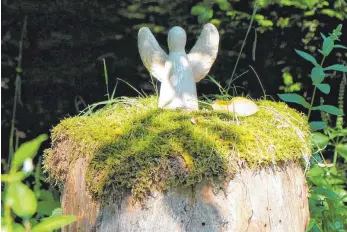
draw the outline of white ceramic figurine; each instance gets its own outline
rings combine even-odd
[[[159,107],[169,109],[177,109],[198,110],[198,101],[195,82],[197,82],[204,78],[208,73],[217,56],[219,41],[219,35],[218,31],[214,25],[209,23],[205,25],[199,38],[189,54],[185,53],[186,37],[186,31],[180,27],[176,26],[169,31],[168,38],[169,56],[164,52],[151,32],[148,27],[140,28],[138,35],[138,44],[140,55],[144,65],[154,77],[158,79],[161,83],[159,98]]]

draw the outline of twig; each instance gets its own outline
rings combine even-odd
[[[19,42],[19,48],[18,63],[16,69],[17,75],[16,73],[15,88],[14,103],[12,113],[11,125],[9,143],[9,152],[8,163],[9,165],[11,161],[14,154],[14,143],[13,138],[14,140],[15,121],[17,108],[17,103],[21,104],[20,95],[21,87],[20,89],[21,83],[21,78],[20,74],[22,73],[22,57],[23,43],[26,32],[27,24],[27,16],[25,16],[22,29],[21,39]]]
[[[264,94],[264,98],[266,101],[266,96],[265,89],[264,89],[262,84],[258,75],[254,69],[251,65],[248,66],[252,69],[256,76],[259,82]]]
[[[256,51],[257,37],[257,33],[256,28],[252,27],[254,28],[255,36],[253,43],[252,54],[252,60],[255,61],[256,57],[255,59]]]

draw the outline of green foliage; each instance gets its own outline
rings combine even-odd
[[[312,143],[315,148],[320,149],[325,149],[329,142],[329,137],[319,132],[315,132],[313,133],[312,134]]]
[[[330,85],[328,84],[314,84],[316,88],[317,87],[322,93],[326,94],[329,94],[330,92]]]
[[[35,192],[22,182],[32,174],[33,169],[32,160],[36,154],[42,142],[48,139],[48,135],[40,135],[35,139],[21,145],[14,154],[9,173],[1,175],[1,181],[5,183],[4,192],[2,195],[3,213],[2,222],[2,228],[9,232],[26,231],[52,231],[70,223],[77,219],[73,216],[53,216],[46,218],[41,218],[40,223],[32,216],[36,213],[38,216],[49,215],[53,212],[53,208],[47,209],[47,207],[57,207],[58,205],[53,198],[52,193],[46,190],[41,190],[36,188]],[[24,226],[14,222],[13,214],[21,218]],[[40,191],[40,197],[36,196],[38,191]],[[23,171],[17,171],[22,166]],[[46,198],[46,202],[41,200]]]
[[[299,104],[308,109],[309,107],[310,109],[310,105],[305,99],[305,98],[297,94],[278,94],[278,95],[283,101],[288,102],[295,103]]]
[[[342,116],[344,115],[343,111],[336,107],[331,105],[319,105],[321,106],[317,106],[310,108],[313,110],[318,110],[323,111],[330,114],[335,115]]]
[[[12,173],[16,172],[24,162],[27,159],[32,159],[36,154],[39,148],[40,144],[44,141],[48,139],[48,136],[44,134],[39,136],[33,140],[32,140],[21,145],[17,151],[16,152],[11,164],[11,168],[10,171]]]
[[[345,189],[345,184],[347,180],[343,173],[344,171],[336,168],[336,166],[325,164],[319,164],[314,166],[307,172],[307,178],[308,182],[311,186],[311,194],[309,199],[309,203],[311,215],[311,221],[307,231],[343,231],[347,223],[347,212],[345,204],[347,201],[347,193]]]
[[[332,70],[344,72],[347,72],[347,67],[343,65],[339,64],[334,64],[336,65],[332,65],[325,68],[322,70],[329,71],[327,70]]]
[[[305,52],[301,51],[295,49],[295,50],[297,53],[299,55],[306,60],[311,62],[311,63],[317,67],[318,66],[319,66],[315,58],[309,54]]]
[[[301,90],[302,88],[302,84],[299,82],[295,82],[294,84],[293,77],[289,71],[284,71],[282,75],[284,86],[280,86],[279,89],[279,90],[283,90],[286,93],[297,92]]]
[[[213,10],[205,5],[200,4],[195,6],[191,9],[191,14],[197,16],[198,16],[198,22],[200,23],[204,23],[206,22],[213,17]]]
[[[325,72],[324,74],[323,68],[319,67],[314,67],[311,72],[311,76],[313,83],[314,84],[318,84],[320,83],[324,80],[325,76]]]
[[[52,216],[47,218],[32,228],[31,232],[37,232],[50,231],[54,230],[59,229],[64,226],[70,224],[76,220],[76,217],[74,216],[61,215],[59,216]]]
[[[283,0],[279,1],[275,0],[256,0],[251,4],[257,5],[262,9],[267,8],[272,5],[276,5],[282,7],[296,7],[304,12],[301,14],[296,14],[285,18],[277,15],[275,11],[270,15],[278,17],[273,19],[267,19],[263,14],[257,14],[255,18],[259,26],[258,30],[262,32],[271,29],[274,25],[275,21],[277,26],[282,28],[294,25],[290,22],[304,21],[297,18],[303,15],[306,17],[318,14],[323,14],[343,20],[347,18],[347,5],[344,1],[336,0],[334,4],[329,4],[329,1],[309,0]],[[237,3],[239,0],[226,1],[228,0],[218,0],[208,1],[204,0],[192,7],[191,14],[198,17],[199,23],[206,23],[215,15],[219,16],[218,20],[227,20],[220,16],[219,12],[214,12],[212,8],[214,5],[218,5],[218,9],[233,20],[238,20],[246,18],[249,19],[250,15],[245,12],[239,11],[233,7],[233,3]],[[306,25],[312,26],[317,22],[314,20],[312,21],[306,21]],[[314,26],[314,29],[308,33],[308,40],[312,39],[311,35],[315,30]],[[329,45],[330,41],[326,41],[327,45]]]
[[[339,64],[332,65],[325,68],[321,66],[323,63],[326,56],[328,56],[334,47],[333,41],[338,39],[341,34],[342,25],[339,25],[333,32],[329,37],[322,36],[324,40],[321,52],[324,56],[321,65],[319,65],[315,58],[309,54],[303,51],[295,50],[299,56],[312,63],[315,67],[312,68],[311,75],[312,82],[314,86],[314,92],[312,98],[311,104],[308,103],[304,98],[297,94],[279,94],[279,97],[283,100],[289,102],[293,102],[301,105],[304,107],[309,109],[309,113],[308,116],[310,116],[311,110],[319,110],[335,115],[343,115],[343,112],[339,109],[333,106],[328,105],[312,106],[315,95],[317,89],[326,94],[330,92],[330,86],[327,84],[321,82],[325,79],[326,75],[324,71],[334,70],[337,71],[347,72],[347,68],[343,65]]]
[[[37,201],[35,197],[34,192],[30,190],[27,186],[20,181],[14,181],[16,182],[11,182],[8,186],[6,194],[5,203],[6,204],[11,208],[16,215],[24,219],[27,219],[31,217],[36,212],[37,208]]]
[[[60,204],[54,198],[51,191],[45,190],[40,190],[40,195],[38,198],[38,204],[37,213],[39,217],[50,216],[54,210],[60,207]]]
[[[336,149],[337,153],[341,156],[346,160],[347,160],[347,146],[346,142],[345,144],[342,144],[340,143],[336,145]]]
[[[24,132],[19,131],[15,126],[17,106],[18,104],[22,105],[21,98],[21,76],[23,72],[22,66],[23,46],[26,33],[27,18],[25,16],[19,46],[18,62],[16,69],[15,94],[12,113],[12,118],[10,132],[9,147],[8,166],[4,166],[4,172],[9,172],[1,175],[1,181],[5,183],[4,187],[4,191],[2,195],[2,220],[1,224],[3,231],[35,231],[36,225],[40,225],[46,216],[50,216],[54,208],[60,207],[59,201],[54,198],[52,187],[50,191],[41,189],[41,182],[46,178],[42,175],[41,168],[41,158],[34,172],[33,160],[42,142],[48,139],[47,135],[43,134],[32,140],[24,143],[18,148],[19,144],[19,138],[23,136]],[[34,174],[34,185],[31,183],[31,179],[27,179]],[[57,228],[51,227],[44,231],[52,231]],[[44,201],[45,198],[50,199],[50,201]],[[33,185],[33,191],[31,188]]]
[[[345,231],[347,224],[347,206],[343,203],[347,202],[347,193],[345,189],[347,180],[344,174],[345,168],[337,163],[338,156],[346,161],[347,145],[347,128],[343,128],[343,98],[346,86],[346,79],[345,74],[347,71],[347,66],[340,64],[336,64],[326,67],[322,67],[325,59],[336,48],[346,48],[342,45],[335,45],[335,41],[341,36],[342,25],[340,25],[327,37],[321,33],[323,40],[322,49],[318,51],[323,55],[320,65],[314,57],[307,53],[302,51],[296,50],[299,56],[312,63],[314,66],[311,71],[312,84],[314,87],[311,103],[308,103],[305,98],[297,94],[280,94],[278,95],[282,100],[299,104],[308,109],[308,119],[312,110],[320,111],[322,116],[322,121],[316,121],[310,122],[310,126],[312,133],[313,155],[313,166],[308,172],[307,178],[308,182],[311,186],[311,193],[309,200],[311,215],[311,221],[307,231]],[[330,93],[330,85],[322,82],[325,81],[327,76],[325,71],[336,71],[343,72],[343,78],[340,86],[338,107],[330,105],[325,105],[323,99],[319,106],[313,106],[317,89],[324,94]],[[334,151],[333,160],[332,164],[325,161],[323,153],[326,153],[328,147],[332,147]],[[336,115],[336,119],[335,128],[328,115]],[[323,130],[323,133],[316,131]]]
[[[313,121],[309,123],[310,127],[312,132],[320,130],[325,128],[328,126],[322,121]]]

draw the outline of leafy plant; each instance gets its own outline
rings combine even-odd
[[[310,118],[312,111],[320,111],[322,119],[321,121],[311,121],[310,125],[312,133],[313,155],[312,160],[312,168],[308,171],[307,176],[308,183],[311,185],[311,194],[309,200],[312,219],[307,231],[345,231],[347,223],[347,208],[345,204],[347,201],[347,193],[345,190],[345,184],[347,180],[343,173],[347,170],[345,165],[338,165],[337,161],[338,156],[347,161],[347,128],[343,128],[343,114],[344,94],[346,86],[346,78],[347,66],[340,64],[336,64],[326,67],[322,67],[327,56],[329,56],[334,48],[347,49],[347,47],[335,43],[341,35],[342,25],[339,25],[328,37],[321,33],[323,40],[322,48],[318,51],[324,56],[319,64],[314,57],[307,53],[296,49],[297,54],[314,65],[311,71],[311,78],[314,88],[310,104],[302,95],[292,93],[286,94],[277,94],[284,101],[298,104],[308,110],[308,121]],[[331,89],[330,85],[326,83],[327,71],[339,71],[343,73],[343,77],[340,86],[338,107],[324,104],[323,97],[319,105],[314,105],[317,90],[324,94],[329,94]],[[334,151],[333,156],[333,162],[324,158],[323,153],[329,153],[328,147]],[[334,124],[330,118],[330,115],[336,115],[336,120]],[[317,132],[323,129],[323,133]]]
[[[33,159],[42,141],[46,140],[47,136],[43,135],[29,142],[25,143],[19,148],[19,138],[25,138],[25,133],[16,129],[16,115],[18,104],[23,106],[21,99],[21,82],[23,71],[22,65],[24,44],[27,30],[27,17],[25,16],[21,32],[21,36],[18,42],[18,50],[17,65],[15,69],[15,83],[14,98],[10,131],[9,146],[9,155],[7,161],[2,160],[3,167],[3,171],[8,173],[2,175],[1,178],[5,185],[2,198],[2,231],[23,231],[25,226],[25,231],[52,231],[37,229],[35,225],[48,225],[42,222],[48,217],[46,216],[51,216],[52,212],[60,206],[58,195],[54,187],[42,188],[42,182],[46,179],[41,170],[41,159],[40,157],[34,171]],[[22,171],[18,170],[23,166]],[[16,222],[22,222],[22,225]]]
[[[41,232],[44,231],[53,231],[71,223],[76,220],[76,216],[68,216],[55,213],[49,217],[43,218],[37,223],[33,215],[43,213],[40,209],[40,204],[45,195],[48,199],[50,195],[43,190],[39,191],[39,185],[34,187],[35,191],[31,190],[23,181],[32,175],[34,169],[32,161],[43,141],[47,140],[48,136],[43,134],[32,140],[21,145],[15,153],[14,153],[9,172],[1,175],[1,181],[5,183],[4,190],[2,197],[3,213],[1,223],[2,231],[14,232],[21,231]],[[38,169],[35,170],[35,177],[37,178],[39,173]],[[38,201],[38,191],[41,195],[41,201]],[[44,204],[52,204],[52,197],[50,202],[44,202]],[[22,220],[22,224],[16,223]]]

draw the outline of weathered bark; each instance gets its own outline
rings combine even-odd
[[[92,231],[96,224],[97,215],[99,214],[100,204],[92,199],[87,190],[86,185],[85,172],[86,168],[85,164],[86,160],[80,157],[76,162],[73,168],[70,169],[65,183],[61,201],[62,205],[63,214],[75,215],[77,218],[77,222],[72,224],[67,228],[63,228],[62,232],[63,231]]]
[[[85,161],[80,158],[70,172],[66,181],[62,199],[63,213],[78,215],[78,221],[63,231],[118,231],[125,232],[129,231],[148,232],[156,231],[173,232],[180,231],[184,232],[205,231],[248,231],[261,232],[265,231],[282,232],[299,232],[304,231],[309,221],[309,213],[307,195],[308,191],[302,169],[299,164],[288,164],[279,169],[266,168],[256,171],[248,169],[244,169],[237,173],[225,187],[224,191],[215,189],[211,184],[205,183],[198,184],[194,189],[186,188],[173,189],[165,193],[158,192],[147,200],[141,208],[138,204],[134,204],[131,196],[121,199],[119,203],[112,203],[101,207],[100,203],[93,201],[87,193],[85,179]]]

